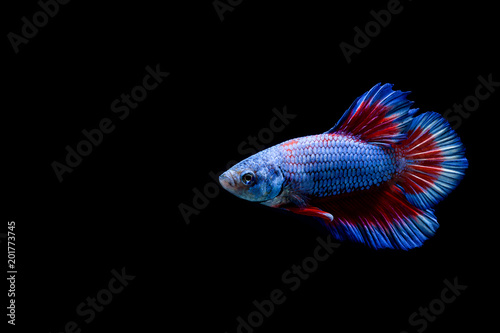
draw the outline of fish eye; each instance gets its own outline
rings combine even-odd
[[[251,185],[254,181],[255,176],[254,176],[253,172],[249,171],[247,171],[241,175],[241,180],[244,185]]]

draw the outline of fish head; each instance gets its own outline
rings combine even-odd
[[[223,188],[232,194],[240,198],[250,201],[263,203],[276,197],[281,193],[284,182],[284,177],[282,172],[278,165],[266,159],[261,159],[262,155],[256,154],[246,159],[235,165],[220,175],[219,181]]]

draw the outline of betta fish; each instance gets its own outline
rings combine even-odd
[[[323,134],[313,135],[292,139],[263,150],[238,163],[220,175],[219,180],[223,188],[242,199],[320,219],[338,241],[349,240],[365,244],[375,249],[386,248],[406,250],[421,246],[425,240],[433,236],[439,225],[432,208],[447,196],[460,182],[468,165],[463,144],[448,122],[438,113],[426,112],[416,116],[417,109],[411,109],[413,102],[406,98],[410,92],[393,91],[391,84],[378,84],[356,99],[334,126]]]

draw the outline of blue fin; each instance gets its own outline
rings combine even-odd
[[[323,219],[323,221],[334,237],[340,240],[349,240],[365,244],[376,249],[386,248],[407,250],[421,246],[427,239],[433,236],[439,225],[432,209],[419,209],[410,204],[400,189],[392,185],[387,185],[377,190],[361,194],[345,195],[337,198],[317,199],[311,202],[316,208],[331,214],[334,218],[329,223],[327,219]]]
[[[392,91],[393,84],[386,84],[382,85],[378,83],[367,92],[357,98],[333,127],[325,133],[338,133],[349,134],[367,142],[371,142],[383,145],[388,145],[396,143],[406,138],[405,132],[412,119],[412,115],[419,109],[410,109],[413,102],[406,99],[406,96],[411,92]]]
[[[460,182],[468,165],[468,161],[465,157],[465,149],[458,136],[453,130],[448,122],[440,115],[434,112],[427,112],[414,118],[408,129],[408,138],[403,142],[406,165],[405,170],[398,181],[398,186],[404,190],[406,197],[410,203],[419,208],[424,209],[432,207],[447,196]]]

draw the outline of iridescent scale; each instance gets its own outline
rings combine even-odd
[[[370,144],[352,137],[340,134],[321,134],[303,137],[287,141],[279,145],[283,158],[281,166],[287,182],[298,187],[308,194],[314,197],[324,197],[368,189],[378,186],[392,178],[397,171],[396,152],[391,148]]]

